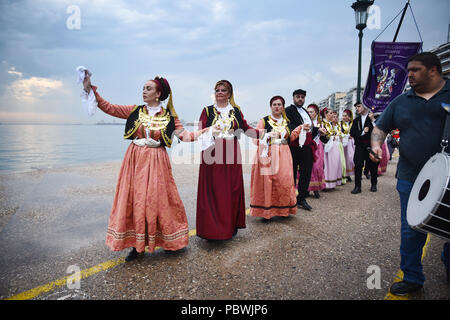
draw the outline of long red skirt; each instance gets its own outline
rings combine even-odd
[[[215,145],[202,152],[202,156],[199,171],[197,202],[196,229],[197,236],[205,239],[214,240],[226,240],[232,238],[237,229],[246,227],[245,220],[245,200],[244,187],[240,148],[237,138],[230,140],[216,139]]]

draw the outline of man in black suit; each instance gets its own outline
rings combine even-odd
[[[371,134],[374,127],[374,122],[375,118],[373,113],[368,110],[361,102],[356,102],[355,105],[358,115],[353,122],[350,132],[350,135],[354,138],[355,144],[354,162],[355,166],[355,186],[351,193],[356,194],[361,193],[361,183],[362,173],[364,162],[370,173],[371,185],[370,191],[375,192],[377,191],[378,162],[373,162],[370,158],[368,149],[371,145]]]
[[[288,125],[291,132],[300,125],[302,125],[302,130],[306,131],[306,139],[301,147],[298,138],[289,144],[293,162],[294,185],[296,181],[297,171],[298,166],[300,175],[298,185],[297,207],[302,208],[309,211],[313,208],[306,202],[306,198],[311,177],[311,174],[314,161],[314,153],[317,146],[313,139],[318,133],[325,134],[324,129],[319,129],[318,127],[314,127],[311,119],[307,111],[303,106],[305,101],[306,91],[301,89],[299,89],[293,92],[293,104],[284,110],[289,121]]]

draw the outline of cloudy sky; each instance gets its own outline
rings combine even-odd
[[[269,113],[268,100],[275,95],[282,95],[290,103],[292,90],[299,88],[307,90],[307,103],[321,100],[336,91],[346,91],[356,85],[358,40],[351,0],[325,0],[321,1],[291,0],[139,0],[135,1],[115,0],[1,0],[0,5],[0,122],[41,122],[94,123],[101,120],[112,121],[111,117],[98,112],[91,118],[82,111],[80,96],[81,85],[77,84],[75,68],[83,64],[93,72],[92,83],[97,85],[102,96],[110,102],[120,104],[142,104],[142,84],[157,75],[165,76],[172,86],[175,108],[184,121],[197,121],[203,107],[210,104],[214,85],[220,79],[229,79],[235,87],[235,98],[247,119],[256,120]],[[449,23],[450,2],[446,0],[410,1],[424,44],[424,51],[446,42]],[[367,75],[370,56],[370,44],[403,8],[405,0],[376,0],[370,18],[370,28],[364,29],[363,50],[363,86]],[[421,41],[409,9],[397,41]],[[392,41],[399,18],[376,40]]]

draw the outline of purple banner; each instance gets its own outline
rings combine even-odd
[[[374,42],[372,44],[372,56],[370,68],[363,96],[363,104],[371,109],[375,113],[381,113],[395,97],[403,93],[405,87],[407,82],[407,66],[409,57],[418,53],[422,46],[421,42]]]

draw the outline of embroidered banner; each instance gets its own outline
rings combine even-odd
[[[379,113],[383,111],[393,99],[403,92],[407,82],[407,69],[408,59],[419,52],[422,47],[422,42],[377,42],[373,41],[371,46],[372,54],[371,63],[369,72],[363,96],[363,104],[370,108],[375,113]]]

